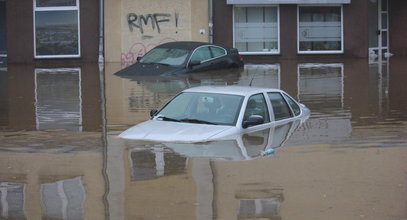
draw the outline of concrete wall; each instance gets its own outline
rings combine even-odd
[[[208,6],[207,1],[193,0],[164,1],[154,0],[139,0],[135,1],[127,0],[106,0],[105,9],[105,62],[120,62],[125,66],[135,62],[137,57],[143,55],[155,46],[165,42],[189,40],[208,42]],[[202,28],[205,33],[199,33]]]

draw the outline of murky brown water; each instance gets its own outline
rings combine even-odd
[[[288,61],[276,64],[247,65],[242,70],[228,70],[167,78],[120,78],[112,74],[121,68],[119,64],[107,64],[101,73],[97,65],[80,65],[76,67],[52,68],[35,68],[31,66],[10,66],[0,72],[0,219],[215,219],[303,219],[307,220],[346,219],[407,219],[407,86],[407,63],[395,58],[382,65],[370,64],[364,60],[337,60],[329,63]],[[218,84],[235,84],[248,85],[253,78],[253,85],[283,89],[310,108],[313,114],[304,124],[292,123],[241,136],[235,140],[198,144],[145,143],[117,139],[117,134],[132,125],[148,119],[150,109],[161,107],[166,101],[185,88],[201,85]],[[274,155],[264,156],[261,151],[267,146],[277,147]]]

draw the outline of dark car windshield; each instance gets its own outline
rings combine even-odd
[[[185,92],[178,95],[165,106],[158,113],[157,119],[191,123],[224,125],[235,125],[239,114],[243,98],[243,96],[223,94],[207,93]]]
[[[189,51],[185,49],[171,48],[155,48],[151,50],[146,54],[146,55],[141,58],[139,62],[142,63],[156,63],[169,65],[174,66],[182,65],[185,61],[188,55]]]

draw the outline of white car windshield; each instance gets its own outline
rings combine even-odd
[[[142,63],[155,63],[174,66],[182,65],[185,61],[188,55],[189,51],[185,49],[169,48],[154,48],[141,58],[139,62]]]
[[[237,95],[220,94],[210,93],[185,92],[180,94],[173,99],[157,113],[157,120],[164,120],[182,122],[221,125],[235,125],[238,117],[242,102],[244,97]]]

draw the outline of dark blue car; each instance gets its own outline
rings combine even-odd
[[[115,74],[119,76],[154,76],[171,75],[197,72],[228,68],[238,68],[243,66],[243,62],[242,58],[239,54],[237,49],[233,48],[226,48],[209,43],[184,41],[182,42],[172,42],[159,45],[151,50],[142,57],[138,57],[138,62],[119,71]]]

